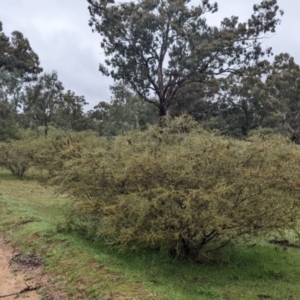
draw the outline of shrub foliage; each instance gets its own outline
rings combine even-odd
[[[46,170],[49,174],[43,174],[42,179],[47,178],[55,178],[64,172],[64,170],[69,160],[80,158],[85,151],[91,151],[95,148],[101,146],[102,139],[94,132],[79,132],[75,133],[59,132],[47,137],[41,137],[37,139],[32,143],[32,147],[34,154],[32,161],[35,168],[40,171]]]
[[[181,256],[197,259],[201,254],[220,246],[234,238],[294,228],[299,215],[300,196],[299,192],[300,180],[300,153],[298,147],[276,136],[262,138],[256,137],[243,142],[221,137],[205,131],[191,120],[187,118],[172,121],[164,127],[153,126],[146,132],[133,131],[110,141],[93,137],[65,138],[58,155],[53,156],[51,161],[54,166],[58,160],[61,164],[52,177],[51,182],[72,196],[77,210],[75,221],[70,225],[97,238],[101,238],[124,249],[141,249],[145,248],[162,249]]]
[[[3,143],[0,146],[0,166],[12,172],[16,176],[21,179],[22,179],[25,173],[32,165],[32,161],[33,153],[30,148],[27,140],[26,142],[20,141],[11,141],[13,142]]]

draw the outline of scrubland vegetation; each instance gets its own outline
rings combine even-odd
[[[54,186],[59,192],[68,194],[73,204],[72,214],[67,220],[66,228],[72,229],[94,240],[104,240],[124,250],[137,250],[146,249],[163,250],[173,255],[198,261],[206,253],[226,245],[238,238],[274,233],[283,234],[285,230],[296,229],[299,218],[300,197],[298,190],[300,184],[299,147],[279,136],[255,136],[245,141],[240,141],[216,135],[205,130],[189,116],[169,121],[164,127],[152,126],[146,131],[134,131],[118,136],[111,140],[99,137],[92,133],[72,133],[12,142],[1,146],[1,165],[17,176],[22,178],[26,169],[31,166],[39,174],[43,183]]]
[[[190,117],[184,117],[167,121],[164,127],[154,125],[145,131],[132,131],[111,139],[102,138],[91,132],[56,134],[1,144],[1,166],[10,170],[9,163],[22,168],[24,163],[29,166],[28,173],[22,174],[23,181],[15,181],[5,172],[1,172],[1,226],[6,238],[46,257],[46,268],[55,277],[67,270],[74,275],[63,279],[71,299],[79,299],[78,290],[74,287],[77,276],[83,280],[86,300],[95,295],[103,296],[111,291],[133,298],[138,284],[143,287],[138,299],[239,299],[242,290],[246,300],[269,296],[273,299],[296,299],[300,296],[298,263],[300,252],[297,235],[299,216],[300,153],[298,146],[281,136],[272,135],[254,136],[244,141],[235,140],[206,131]],[[89,275],[78,275],[85,261],[96,257],[95,265],[105,265],[105,274],[110,290],[98,291],[104,287],[96,280],[99,269],[86,271]],[[111,281],[115,275],[123,282],[118,289]],[[61,267],[55,267],[55,259],[61,262]],[[61,195],[57,198],[53,191]],[[84,252],[83,258],[78,254]],[[69,257],[71,251],[74,258]]]
[[[271,54],[271,48],[262,49],[260,40],[277,29],[282,13],[275,0],[261,2],[253,7],[253,13],[247,22],[240,23],[237,17],[225,18],[219,27],[210,26],[204,14],[217,12],[217,5],[204,0],[199,6],[189,6],[187,1],[159,1],[143,0],[136,3],[114,3],[110,1],[89,0],[90,24],[103,38],[101,45],[106,56],[105,63],[100,65],[100,72],[115,79],[110,103],[101,100],[91,111],[85,112],[86,98],[65,89],[56,72],[41,74],[38,56],[31,48],[28,40],[19,32],[12,32],[12,40],[5,35],[0,26],[0,234],[23,251],[36,253],[43,257],[44,267],[52,282],[72,299],[179,299],[299,299],[300,219],[300,98],[300,67],[288,53],[277,54],[273,61],[266,60]]]

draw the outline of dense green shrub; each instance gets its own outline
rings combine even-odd
[[[30,147],[30,142],[19,140],[9,142],[0,144],[0,166],[12,172],[16,176],[21,179],[22,179],[25,173],[32,165],[32,161],[33,153]]]
[[[20,178],[22,178],[25,173],[30,167],[34,167],[36,171],[46,171],[48,172],[38,179],[44,180],[53,177],[60,172],[67,161],[76,157],[89,146],[93,148],[97,147],[101,144],[101,140],[96,133],[91,132],[71,133],[59,131],[52,133],[47,136],[38,136],[32,132],[28,131],[24,131],[21,136],[20,140],[3,143],[0,144],[0,166],[4,167]]]
[[[43,171],[47,171],[47,175],[42,178],[47,177],[47,179],[57,176],[55,175],[61,173],[65,165],[69,160],[81,157],[82,153],[83,152],[89,149],[93,149],[100,146],[102,139],[94,132],[57,132],[56,134],[52,134],[46,137],[42,136],[36,139],[31,143],[31,147],[34,153],[33,160],[33,164],[36,170]]]
[[[77,224],[69,225],[81,230],[87,230],[96,238],[105,238],[108,242],[119,245],[124,249],[139,249],[146,248],[163,249],[182,256],[197,259],[201,253],[221,245],[234,238],[293,228],[299,216],[300,193],[300,153],[298,147],[276,136],[260,138],[255,136],[250,140],[243,142],[217,136],[205,131],[188,118],[178,119],[163,127],[152,126],[147,132],[134,131],[109,141],[94,142],[77,139],[68,139],[69,143],[60,149],[60,159],[68,159],[64,161],[52,180],[63,192],[67,192],[74,197],[77,210]]]

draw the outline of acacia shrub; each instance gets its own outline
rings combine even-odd
[[[16,140],[8,142],[5,143],[1,143],[0,148],[0,166],[12,172],[13,175],[23,180],[24,175],[32,165],[33,152],[31,151],[30,144],[25,141],[21,140]]]
[[[22,178],[27,170],[32,166],[36,171],[40,171],[36,177],[42,181],[47,182],[56,176],[56,174],[60,172],[68,160],[75,158],[81,155],[81,151],[98,147],[104,139],[100,138],[95,132],[58,132],[45,136],[37,136],[24,132],[20,140],[11,141],[0,144],[0,166],[4,167],[20,178]]]
[[[59,132],[46,136],[42,136],[36,139],[31,145],[34,153],[33,160],[33,165],[36,170],[43,172],[42,180],[47,182],[56,177],[56,175],[62,172],[68,161],[73,159],[80,158],[83,151],[88,151],[100,146],[105,139],[98,136],[98,134],[94,132],[87,132]],[[47,171],[46,175],[44,171]]]
[[[299,217],[300,157],[299,148],[278,136],[255,137],[243,142],[215,135],[204,130],[189,119],[183,121],[179,118],[163,127],[154,126],[145,132],[133,131],[93,148],[81,148],[78,155],[65,162],[63,167],[53,179],[53,183],[58,184],[61,190],[68,193],[74,197],[80,222],[76,223],[80,231],[85,228],[96,238],[104,238],[107,242],[118,245],[123,249],[133,249],[137,250],[145,248],[163,249],[181,256],[197,259],[205,252],[222,245],[235,238],[294,228]],[[63,153],[67,154],[70,149],[65,149]],[[70,227],[77,229],[74,222]]]

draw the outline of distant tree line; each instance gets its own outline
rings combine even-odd
[[[262,2],[254,7],[253,13],[247,22],[240,23],[237,17],[225,18],[219,28],[208,24],[205,14],[217,12],[218,5],[205,0],[197,7],[190,7],[186,1],[156,1],[144,0],[136,4],[132,3],[110,4],[106,1],[88,0],[91,17],[90,25],[103,36],[102,46],[107,57],[104,65],[100,65],[100,71],[114,79],[115,83],[111,88],[111,102],[101,101],[90,111],[85,111],[86,100],[84,96],[78,96],[72,91],[66,90],[55,71],[43,73],[39,62],[39,58],[21,32],[16,31],[9,37],[5,35],[0,24],[0,141],[19,137],[23,129],[46,135],[52,129],[77,131],[92,130],[104,136],[115,136],[129,130],[137,129],[144,130],[150,124],[154,124],[163,116],[173,117],[188,114],[208,129],[217,131],[221,134],[243,139],[254,132],[265,133],[280,133],[289,136],[295,143],[300,143],[300,123],[299,86],[300,67],[288,53],[276,55],[272,62],[264,58],[272,54],[270,49],[263,50],[261,40],[267,33],[276,31],[282,14],[275,0]]]

